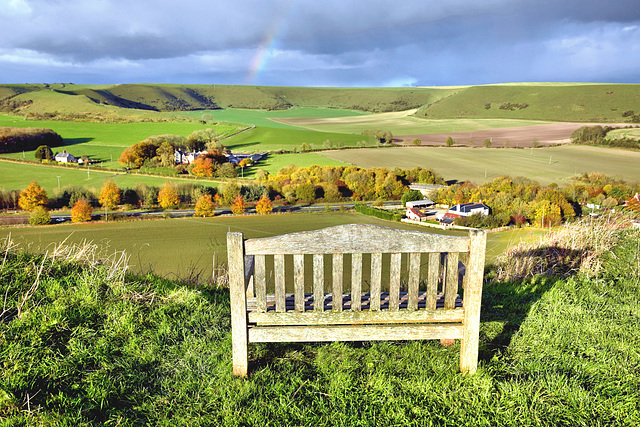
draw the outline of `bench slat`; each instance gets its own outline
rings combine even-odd
[[[294,257],[294,282],[295,304],[295,309],[299,312],[303,312],[305,307],[304,300],[304,255],[296,254]]]
[[[409,272],[408,295],[409,293],[408,302],[408,310],[417,310],[418,306],[418,297],[419,287],[420,273],[420,269],[421,253],[411,253],[409,257]]]
[[[385,253],[434,252],[467,252],[469,247],[469,236],[446,236],[414,231],[398,230],[385,227],[361,224],[352,224],[332,227],[319,230],[295,233],[274,237],[245,240],[245,250],[247,255],[266,254],[303,254],[348,253]]]
[[[427,309],[435,309],[438,291],[438,285],[440,265],[440,253],[430,253],[429,256],[428,277],[427,280]]]
[[[370,293],[371,297],[370,308],[372,310],[380,310],[380,300],[382,273],[382,253],[375,253],[371,255],[371,278]]]
[[[314,288],[314,311],[324,311],[324,258],[322,254],[313,254]]]
[[[447,254],[446,269],[446,276],[444,288],[445,298],[445,308],[455,308],[455,299],[458,292],[458,268],[459,254],[456,252],[451,252]]]
[[[391,253],[390,276],[390,296],[389,309],[393,311],[397,311],[399,307],[399,300],[401,272],[401,253]]]
[[[337,312],[341,312],[343,308],[342,306],[343,300],[342,296],[343,294],[343,254],[333,254],[332,261],[333,268],[332,293],[333,297],[332,302],[332,311]]]
[[[297,312],[275,313],[268,313],[250,312],[248,318],[250,323],[260,326],[277,325],[313,325],[324,324],[328,325],[347,324],[387,324],[432,322],[437,323],[449,323],[462,322],[464,318],[464,308],[458,308],[451,310],[416,310],[409,312],[405,310],[397,311],[379,311],[375,312],[359,311],[344,311],[340,313],[326,312],[315,312],[309,311],[302,313]]]
[[[255,270],[254,280],[256,295],[256,308],[258,312],[266,312],[266,264],[264,255],[255,255]]]
[[[362,282],[362,258],[363,258],[361,253],[352,254],[352,281],[351,285],[352,305],[351,309],[354,311],[361,311],[361,304]]]
[[[454,324],[450,325],[442,323],[438,324],[396,325],[349,325],[327,326],[304,326],[254,327],[249,329],[249,342],[308,342],[331,341],[360,341],[383,340],[393,341],[398,340],[419,340],[448,338],[453,339],[462,339],[463,329],[462,325]]]
[[[275,255],[274,258],[275,282],[276,310],[278,312],[285,312],[285,262],[284,255]]]

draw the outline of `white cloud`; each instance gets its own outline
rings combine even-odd
[[[28,15],[32,13],[32,8],[26,0],[0,0],[0,15],[13,16],[24,16]]]

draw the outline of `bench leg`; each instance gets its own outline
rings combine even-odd
[[[232,331],[232,342],[233,364],[233,374],[242,377],[246,377],[248,373],[248,355],[247,332],[246,327],[241,330],[238,327],[238,330],[234,329]]]

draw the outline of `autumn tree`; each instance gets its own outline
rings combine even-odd
[[[268,214],[272,212],[273,208],[272,202],[271,201],[267,195],[264,195],[258,202],[256,206],[256,212],[259,214]]]
[[[100,192],[99,201],[100,205],[106,208],[112,210],[121,203],[121,192],[119,188],[113,181],[109,180],[105,182]]]
[[[195,208],[195,215],[198,216],[207,217],[214,216],[215,212],[215,204],[211,195],[209,194],[205,194],[200,197],[196,203]]]
[[[51,218],[49,213],[47,209],[42,206],[36,206],[33,210],[28,221],[30,225],[45,225],[51,223]]]
[[[214,167],[213,160],[209,157],[200,156],[196,158],[190,171],[191,175],[202,177],[212,177],[214,174]]]
[[[241,215],[245,213],[246,209],[246,205],[242,196],[239,194],[234,200],[232,205],[231,206],[231,210],[233,214],[237,215]]]
[[[172,183],[166,182],[165,183],[159,192],[157,200],[163,209],[167,209],[175,207],[179,204],[180,198],[178,193],[175,187]]]
[[[86,222],[91,220],[92,216],[92,207],[86,199],[81,199],[76,202],[71,210],[71,219],[73,223],[82,222]]]
[[[230,205],[236,198],[240,193],[241,189],[235,181],[229,181],[225,186],[223,190],[223,200],[226,205]]]
[[[19,199],[18,203],[21,209],[31,211],[38,206],[44,206],[48,203],[48,199],[45,190],[40,187],[35,181],[32,181],[27,188],[20,193]]]

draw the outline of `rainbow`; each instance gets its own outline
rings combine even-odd
[[[279,18],[275,20],[266,32],[264,38],[257,49],[255,54],[251,60],[246,80],[248,84],[257,84],[258,74],[265,69],[272,52],[276,49],[278,38],[286,26],[289,17],[297,2],[297,0],[292,0],[288,8],[286,8]]]

